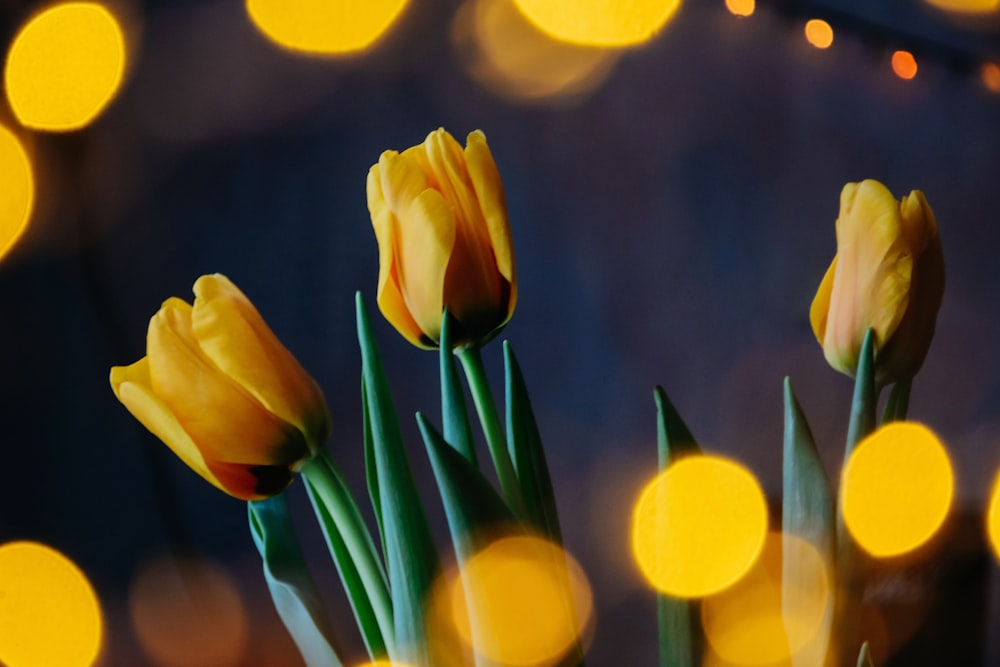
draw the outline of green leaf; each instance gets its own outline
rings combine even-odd
[[[870,653],[869,644],[866,640],[862,645],[857,662],[857,667],[874,667],[874,663]]]
[[[906,419],[907,415],[912,383],[912,379],[901,380],[894,384],[889,396],[884,410],[882,423],[885,424],[894,421],[901,421]]]
[[[835,553],[835,527],[833,495],[809,426],[793,391],[790,380],[786,377],[784,383],[783,494],[782,499],[782,534],[801,538],[817,549],[828,574],[833,572]],[[817,596],[815,571],[804,568],[799,555],[801,551],[791,546],[791,542],[783,539],[782,578],[782,606],[785,614],[795,618]],[[792,658],[792,666],[810,667],[823,664],[828,648],[833,619],[833,597],[829,595],[829,601],[823,618],[814,638]]]
[[[430,666],[425,635],[425,599],[439,570],[439,562],[423,506],[412,475],[388,384],[360,292],[356,297],[358,337],[361,350],[366,403],[371,431],[372,456],[377,472],[379,503],[381,508],[387,565],[394,617],[396,654],[392,658],[420,667]]]
[[[509,343],[504,341],[506,420],[508,447],[525,503],[529,519],[541,533],[557,543],[561,543],[562,539],[555,497],[541,438],[521,370]]]
[[[359,510],[348,487],[327,453],[323,452],[320,456],[306,463],[302,471],[308,495],[354,614],[364,642],[372,659],[382,658],[390,653],[393,635],[393,618],[386,574]]]
[[[417,413],[417,419],[441,497],[457,557],[461,563],[502,534],[511,530],[518,525],[514,515],[486,477],[463,456],[448,444],[440,434],[421,413]]]
[[[654,390],[654,399],[657,410],[657,422],[659,465],[661,470],[665,469],[668,465],[683,456],[690,454],[699,454],[701,450],[692,434],[662,387],[656,386]]]
[[[439,341],[442,406],[442,419],[444,438],[470,462],[472,466],[478,468],[478,464],[465,402],[464,394],[456,366],[451,344],[451,319],[446,308],[442,317],[441,333]]]
[[[658,593],[657,604],[659,667],[693,667],[700,664],[699,651],[700,638],[702,633],[695,603]],[[698,444],[662,387],[658,386],[654,390],[654,399],[657,411],[658,457],[661,471],[682,456],[701,453]]]
[[[268,499],[248,503],[248,516],[251,535],[263,562],[264,575],[276,609],[308,667],[342,667],[342,662],[319,595],[292,527],[285,494],[281,493]]]
[[[861,348],[855,380],[844,460],[845,465],[855,446],[876,428],[876,411],[878,396],[875,381],[875,339],[873,330],[869,329],[866,334]]]
[[[372,439],[371,426],[367,401],[367,393],[364,378],[362,378],[361,386],[363,430],[363,447],[366,477],[366,484],[378,527],[382,553],[385,553],[385,538],[379,491],[378,476]]]

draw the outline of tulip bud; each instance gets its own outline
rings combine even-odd
[[[844,186],[836,228],[838,251],[821,283],[811,308],[810,317],[815,335],[824,348],[825,357],[833,368],[852,376],[856,371],[861,347],[866,331],[870,328],[874,330],[876,347],[875,367],[877,384],[881,386],[911,378],[919,371],[929,348],[944,290],[944,263],[935,217],[922,192],[915,190],[898,202],[884,185],[873,179]]]
[[[195,300],[193,306],[177,298],[169,298],[149,322],[146,356],[129,366],[111,368],[110,383],[118,399],[141,423],[175,452],[187,465],[224,492],[245,500],[258,500],[281,492],[290,482],[303,461],[317,454],[330,431],[330,416],[320,388],[276,337],[244,294],[223,275],[203,275],[194,285]]]
[[[439,342],[442,313],[446,307],[454,321],[453,340],[456,347],[476,346],[495,336],[511,317],[516,301],[516,282],[509,225],[501,180],[482,131],[469,133],[465,149],[443,128],[430,133],[424,142],[401,153],[386,150],[368,173],[367,188],[368,205],[379,248],[380,267],[376,299],[383,315],[407,339],[421,348],[435,348]]]

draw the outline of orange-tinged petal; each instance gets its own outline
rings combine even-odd
[[[514,286],[515,282],[515,269],[511,236],[503,186],[493,158],[483,133],[477,130],[468,135],[465,157],[473,188],[485,221],[487,230],[493,250],[498,271]]]
[[[170,409],[153,393],[150,382],[148,361],[145,357],[130,366],[112,367],[110,374],[110,383],[117,398],[135,418],[154,435],[166,444],[185,464],[219,489],[229,491],[209,469],[203,456]]]
[[[381,189],[386,205],[397,216],[404,216],[417,198],[429,187],[427,174],[421,166],[415,155],[410,151],[400,154],[395,151],[384,151],[380,157],[378,174],[381,182]]]
[[[301,433],[295,428],[269,412],[245,390],[222,373],[200,350],[192,332],[191,306],[178,299],[169,299],[151,320],[147,338],[147,353],[151,391],[167,406],[208,462],[220,461],[258,465],[289,465],[308,456],[309,450]]]
[[[329,414],[321,390],[293,356],[280,342],[245,295],[225,275],[203,275],[194,285],[195,300],[191,315],[193,335],[201,351],[228,377],[252,395],[270,412],[301,429],[315,452],[330,432]]]

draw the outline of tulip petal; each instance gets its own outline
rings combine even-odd
[[[110,375],[110,383],[117,398],[139,422],[164,443],[189,467],[222,491],[229,491],[211,471],[198,448],[169,409],[151,390],[148,359],[144,357],[130,366],[112,367]]]
[[[195,302],[192,311],[192,332],[202,352],[228,377],[250,393],[269,411],[283,420],[296,426],[306,435],[314,449],[329,435],[330,428],[328,411],[321,390],[289,351],[283,346],[245,295],[225,275],[203,275],[194,285]]]
[[[484,218],[493,249],[498,270],[513,286],[515,281],[515,271],[511,236],[503,186],[501,179],[484,134],[477,130],[468,135],[465,151],[465,158],[474,191]]]
[[[815,296],[810,309],[810,320],[815,336],[820,343],[824,344],[834,279],[837,263],[837,256],[835,256],[825,274]]]
[[[209,465],[219,462],[238,463],[253,465],[290,465],[309,455],[309,450],[300,431],[268,411],[245,390],[227,377],[200,350],[192,330],[192,307],[179,299],[169,299],[150,321],[147,339],[147,353],[151,390],[170,410],[200,451]]]
[[[368,205],[379,250],[379,272],[376,297],[379,308],[387,320],[408,340],[415,345],[426,348],[434,347],[428,340],[408,310],[400,288],[395,253],[394,227],[398,224],[383,195],[380,174],[380,168],[378,163],[370,168],[367,182],[367,193]]]

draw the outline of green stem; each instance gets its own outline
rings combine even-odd
[[[479,348],[473,346],[457,352],[470,387],[475,405],[505,500],[515,516],[522,520],[529,519],[520,484],[515,472],[494,400],[489,385]]]
[[[301,471],[307,482],[307,486],[331,518],[362,584],[386,648],[391,656],[393,652],[394,622],[387,576],[374,543],[352,495],[335,463],[325,449],[317,457],[306,462]],[[322,517],[317,516],[318,520],[323,523]]]

